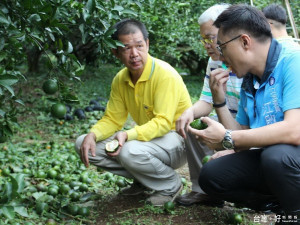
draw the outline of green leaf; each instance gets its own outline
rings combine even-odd
[[[112,10],[114,10],[120,12],[124,10],[125,9],[121,6],[117,6],[119,5],[115,6]]]
[[[41,17],[37,14],[32,14],[28,19],[28,21],[32,23],[33,22],[37,22],[41,21]]]
[[[5,16],[0,15],[0,23],[8,25],[11,23],[6,19],[8,18],[3,17]]]
[[[89,13],[90,14],[92,14],[95,9],[96,3],[95,5],[95,0],[88,0],[86,6]]]
[[[10,86],[18,82],[18,80],[15,76],[9,75],[1,75],[0,78],[0,85],[4,85],[3,86],[5,85]]]
[[[15,102],[20,104],[24,106],[25,106],[24,102],[20,99],[16,99]]]
[[[2,214],[4,214],[7,218],[11,220],[15,218],[15,214],[14,207],[12,206],[5,206],[0,210],[2,210]]]
[[[73,52],[73,46],[70,41],[69,43],[68,41],[68,46],[67,53],[69,54]]]
[[[25,174],[20,173],[16,175],[11,175],[15,181],[17,183],[13,184],[15,183],[12,184],[15,185],[14,190],[15,188],[17,193],[21,193],[23,190],[25,186]]]
[[[24,217],[29,217],[27,210],[24,206],[15,206],[14,209],[15,212]]]
[[[131,15],[138,16],[138,15],[135,11],[128,9],[126,9],[122,11],[123,14],[127,14]]]

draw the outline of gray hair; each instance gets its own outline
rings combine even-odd
[[[198,19],[198,24],[201,25],[211,20],[214,22],[220,14],[230,6],[230,4],[225,4],[225,3],[223,4],[217,4],[212,6],[203,12]]]

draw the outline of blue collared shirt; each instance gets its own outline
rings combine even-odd
[[[284,112],[291,109],[300,108],[300,51],[283,47],[274,39],[272,40],[268,54],[266,66],[263,76],[261,80],[256,76],[252,74],[248,74],[245,78],[242,87],[240,95],[240,100],[238,112],[236,119],[241,125],[249,126],[251,128],[256,128],[282,121],[284,118]]]

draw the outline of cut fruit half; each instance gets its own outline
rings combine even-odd
[[[115,139],[107,143],[106,144],[106,152],[112,153],[117,151],[118,147],[119,147],[119,143],[118,140]]]

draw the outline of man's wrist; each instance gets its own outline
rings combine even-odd
[[[223,103],[217,104],[213,103],[213,107],[216,108],[220,108],[226,105],[226,98]]]

